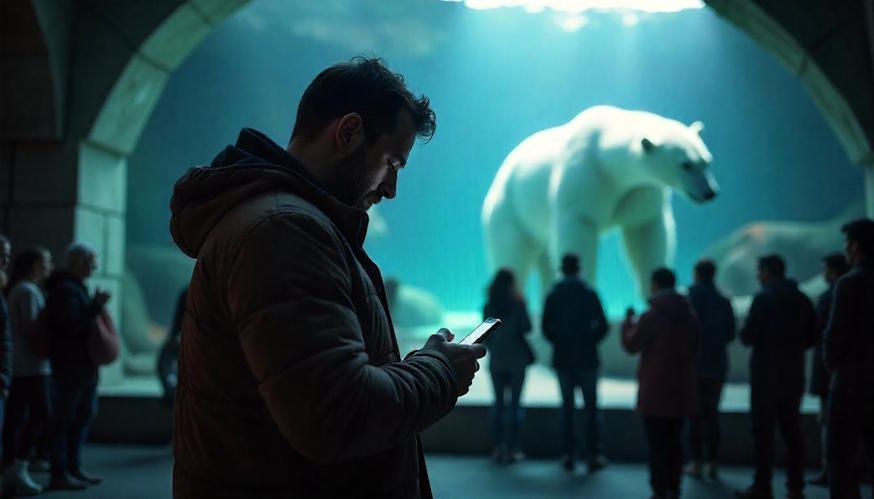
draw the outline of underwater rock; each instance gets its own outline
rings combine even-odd
[[[533,134],[517,146],[507,157],[500,168],[483,203],[482,216],[487,256],[491,273],[504,266],[513,269],[519,282],[526,282],[528,269],[535,265],[540,274],[541,290],[548,289],[557,274],[558,262],[563,254],[573,252],[580,256],[585,277],[595,283],[598,239],[603,232],[617,226],[622,228],[626,251],[635,271],[640,291],[646,290],[650,272],[659,266],[670,265],[674,255],[676,234],[671,201],[672,193],[677,190],[696,202],[705,202],[716,196],[717,186],[710,172],[711,155],[699,134],[703,127],[699,122],[687,126],[677,121],[643,111],[630,111],[608,106],[596,106],[583,111],[568,123]]]
[[[188,285],[193,267],[194,261],[187,257],[174,247],[154,245],[129,245],[127,252],[127,265],[123,278],[122,330],[120,332],[124,346],[122,360],[125,372],[134,375],[146,375],[154,373],[157,352],[161,345],[172,316],[181,289]]]
[[[838,217],[822,222],[759,221],[747,224],[707,249],[704,254],[715,260],[719,269],[717,282],[725,291],[735,296],[753,295],[760,287],[757,278],[757,261],[759,257],[772,253],[780,254],[786,259],[788,276],[801,282],[807,281],[817,276],[822,270],[821,258],[831,252],[841,251],[844,240],[839,228],[849,220],[865,215],[862,203],[855,203]]]
[[[129,245],[127,252],[127,264],[133,275],[140,284],[147,309],[149,320],[153,323],[165,328],[169,327],[177,300],[182,289],[188,286],[194,266],[194,260],[186,256],[173,246],[149,245]]]
[[[151,322],[149,318],[148,310],[141,286],[137,279],[129,269],[125,269],[122,279],[123,292],[122,319],[123,328],[121,335],[127,352],[134,354],[144,352],[156,352],[160,343],[160,338],[152,338],[150,333],[151,329]]]
[[[121,359],[123,371],[126,375],[142,376],[154,374],[157,351],[160,347],[163,337],[166,333],[165,329],[150,320],[147,307],[142,288],[134,275],[129,269],[125,269],[122,279],[123,293],[122,318],[120,334],[122,341],[122,352]]]
[[[385,282],[386,291],[393,322],[396,327],[409,328],[440,325],[443,317],[443,309],[436,297],[431,293],[423,289],[401,284],[396,278],[388,278]]]

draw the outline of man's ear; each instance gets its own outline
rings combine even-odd
[[[656,149],[657,145],[647,138],[642,138],[641,143],[643,150],[647,153],[649,153]]]
[[[349,113],[339,118],[335,131],[335,144],[338,150],[344,153],[349,153],[355,150],[364,142],[365,134],[363,126],[363,118],[357,113]]]

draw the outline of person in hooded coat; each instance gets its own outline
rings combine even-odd
[[[404,85],[402,77],[389,71],[379,59],[358,58],[323,70],[307,88],[301,100],[290,144],[284,149],[258,131],[246,129],[206,167],[193,168],[176,183],[171,204],[171,233],[180,250],[197,260],[184,307],[174,415],[174,454],[173,491],[175,499],[306,498],[430,498],[431,492],[419,433],[448,413],[469,387],[486,347],[454,344],[446,328],[431,336],[424,347],[401,359],[380,271],[363,248],[368,222],[366,210],[384,198],[395,198],[399,170],[404,167],[417,136],[431,137],[436,123],[427,98],[415,98]]]
[[[856,499],[861,498],[860,485],[859,447],[864,449],[869,465],[874,462],[874,269],[874,221],[864,218],[851,221],[841,228],[845,238],[844,250],[852,269],[836,282],[829,321],[824,334],[822,358],[831,374],[829,392],[827,443],[829,455],[829,485],[831,498]]]
[[[775,431],[778,425],[786,447],[787,470],[786,475],[787,498],[794,499],[803,497],[804,444],[801,428],[801,402],[804,390],[805,351],[816,343],[819,337],[815,309],[810,299],[799,290],[796,282],[787,278],[785,260],[780,255],[767,255],[758,260],[758,278],[763,288],[754,298],[740,334],[741,343],[752,348],[750,359],[750,409],[754,450],[755,470],[753,485],[735,495],[741,498],[758,499],[769,499],[773,496],[771,485],[775,456]]]
[[[819,417],[822,460],[822,468],[819,474],[808,482],[814,485],[828,486],[828,452],[827,445],[828,409],[830,374],[826,368],[823,355],[824,345],[824,338],[820,337],[813,352],[811,366],[811,375],[808,392],[820,399],[820,412]],[[827,290],[820,295],[816,303],[817,331],[824,335],[829,319],[833,297],[835,284],[840,277],[849,271],[850,267],[845,256],[840,253],[833,253],[823,258],[823,278],[828,286]]]
[[[684,419],[694,414],[696,409],[696,365],[700,331],[700,325],[688,300],[675,291],[676,275],[669,269],[659,268],[652,273],[651,280],[650,308],[637,320],[632,310],[628,312],[620,330],[623,349],[632,354],[641,353],[637,374],[639,384],[636,410],[642,415],[649,446],[650,484],[656,499],[680,497],[682,472],[682,436]]]
[[[716,267],[712,260],[704,259],[696,264],[694,270],[695,283],[689,288],[688,297],[701,324],[701,338],[697,364],[697,391],[698,407],[695,414],[690,420],[689,443],[691,457],[687,472],[694,477],[701,477],[703,473],[712,480],[717,480],[721,431],[719,420],[719,405],[723,388],[729,365],[727,347],[736,335],[736,322],[731,303],[717,288],[715,283]]]

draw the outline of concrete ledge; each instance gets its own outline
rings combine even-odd
[[[131,444],[167,444],[172,440],[172,408],[162,405],[161,399],[151,396],[127,396],[117,395],[101,395],[99,412],[91,433],[91,440],[98,443]],[[487,455],[492,447],[491,406],[484,404],[458,405],[450,414],[422,434],[426,452]],[[610,408],[602,411],[602,437],[604,452],[612,461],[643,461],[646,457],[647,447],[640,417],[630,408]],[[557,458],[560,454],[559,408],[538,406],[526,409],[526,420],[521,434],[523,451],[534,457]],[[752,444],[749,414],[745,412],[722,412],[721,417],[723,436],[722,463],[733,465],[752,465]],[[818,425],[815,414],[805,413],[802,418],[807,452],[807,466],[816,467],[820,461]],[[582,414],[578,412],[578,429],[582,428]],[[778,441],[778,456],[782,456],[782,447]]]

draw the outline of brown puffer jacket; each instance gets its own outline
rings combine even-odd
[[[637,411],[644,416],[671,418],[682,418],[694,415],[697,404],[696,386],[697,380],[696,362],[699,343],[700,325],[688,300],[674,291],[657,293],[649,300],[650,309],[643,313],[636,324],[627,319],[622,326],[622,345],[630,353],[640,352],[641,356],[638,369],[638,390]]]
[[[418,433],[448,413],[456,404],[456,382],[450,362],[440,353],[416,352],[401,362],[379,270],[362,249],[367,223],[366,213],[346,206],[322,190],[291,155],[258,132],[244,128],[235,146],[229,146],[207,167],[192,169],[176,183],[172,204],[171,232],[179,248],[197,260],[191,281],[184,317],[174,424],[174,498],[414,498],[431,496]]]

